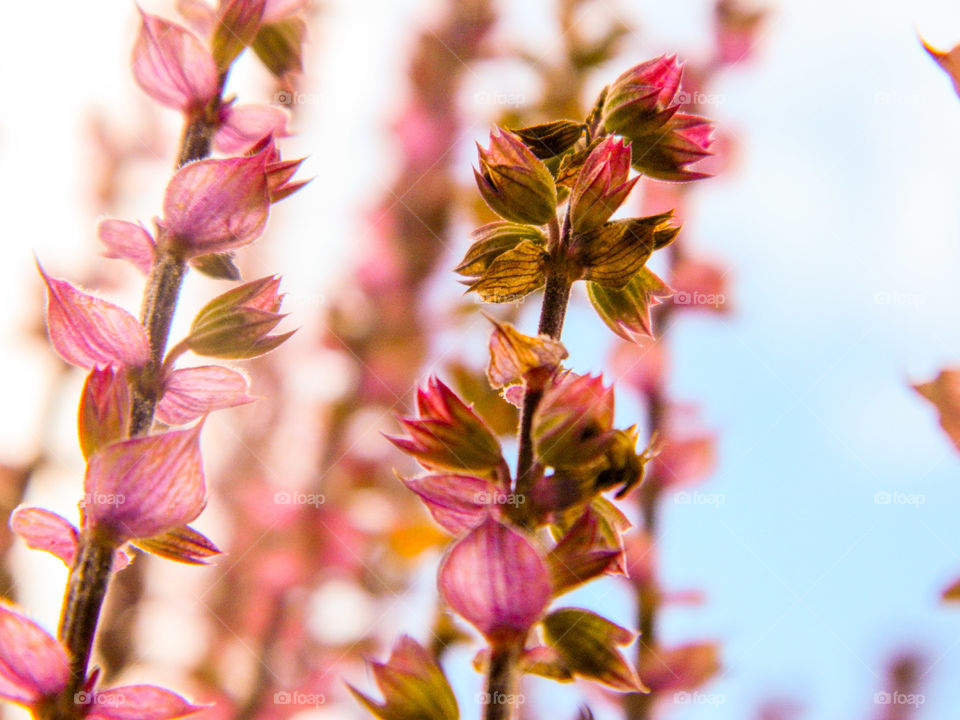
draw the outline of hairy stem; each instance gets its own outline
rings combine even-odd
[[[72,718],[76,712],[75,699],[85,682],[88,662],[103,599],[109,582],[113,559],[114,547],[95,538],[83,536],[68,580],[66,595],[61,617],[58,635],[71,660],[71,676],[67,686],[55,706],[53,718]]]
[[[81,718],[83,708],[76,703],[76,693],[85,686],[94,639],[110,580],[114,547],[84,533],[80,537],[76,558],[70,573],[63,603],[58,637],[67,649],[71,659],[71,680],[53,705],[51,720],[73,720]],[[186,270],[186,263],[180,254],[160,249],[146,284],[141,310],[141,322],[148,337],[150,356],[146,366],[132,373],[129,379],[132,398],[129,437],[147,434],[152,427],[156,406],[162,389],[160,372],[172,322]],[[195,117],[186,122],[178,154],[177,167],[209,155],[215,125],[205,118]]]
[[[519,646],[512,644],[492,646],[485,696],[484,720],[513,720],[518,717],[518,709],[521,704],[518,697],[518,674],[516,665],[520,650]]]

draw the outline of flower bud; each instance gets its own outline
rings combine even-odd
[[[88,376],[83,389],[78,416],[78,434],[83,457],[87,458],[99,448],[111,442],[127,437],[131,403],[129,388],[125,372],[108,367],[104,369],[94,368]]]
[[[399,418],[410,438],[387,436],[401,450],[414,457],[427,469],[466,470],[493,473],[502,468],[504,462],[501,452],[499,442],[490,427],[444,384],[433,376],[426,386],[417,390],[418,418]]]
[[[190,333],[184,342],[189,349],[198,354],[213,357],[236,359],[256,357],[270,351],[286,340],[292,333],[273,335],[268,334],[285,316],[277,312],[283,297],[277,293],[280,279],[274,276],[270,276],[244,284],[216,298],[202,308],[194,320]]]
[[[496,128],[490,133],[490,147],[486,150],[478,145],[480,170],[474,172],[481,195],[493,211],[510,221],[539,225],[545,224],[555,217],[557,200],[556,187],[552,176],[546,166],[522,141],[507,131]]]
[[[373,715],[381,720],[407,720],[411,718],[422,720],[458,720],[459,712],[455,696],[442,670],[434,659],[426,650],[410,637],[402,636],[395,645],[387,663],[371,663],[371,668],[377,684],[384,698],[382,702],[376,702],[347,684],[352,693]]]
[[[575,232],[582,233],[603,225],[623,202],[640,177],[628,180],[631,158],[630,143],[618,137],[611,136],[604,139],[590,154],[580,170],[570,196],[570,218]]]
[[[633,167],[647,175],[661,180],[674,181],[690,181],[708,177],[708,173],[689,170],[688,166],[711,155],[710,148],[713,143],[713,125],[705,118],[681,113],[672,118],[665,130],[633,138]]]
[[[546,389],[534,415],[532,433],[535,452],[542,464],[557,468],[573,468],[600,463],[613,437],[614,396],[612,388],[603,386],[600,376],[580,375],[568,373],[555,381]]]
[[[618,77],[608,89],[602,111],[604,125],[609,132],[621,134],[631,138],[650,133],[663,126],[673,115],[678,107],[674,102],[682,73],[682,65],[674,55],[660,57],[635,66]]]

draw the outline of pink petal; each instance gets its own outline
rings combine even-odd
[[[72,566],[78,543],[78,531],[70,522],[57,514],[44,509],[33,507],[19,507],[12,514],[10,520],[10,528],[24,540],[29,548],[49,552],[62,560],[68,568]]]
[[[65,687],[69,676],[68,660],[64,649],[53,637],[35,623],[15,611],[10,605],[0,602],[0,696],[25,704],[30,704],[42,698],[54,695]]]
[[[52,278],[39,268],[48,289],[46,316],[49,337],[54,349],[66,362],[88,369],[96,365],[136,367],[145,364],[149,356],[148,342],[144,330],[134,317],[118,306],[80,291],[67,282]]]
[[[204,709],[207,705],[193,705],[176,693],[151,685],[133,685],[103,690],[92,694],[93,703],[89,712],[86,716],[86,720],[170,720],[192,714]]]
[[[126,440],[106,446],[92,455],[88,462],[84,486],[85,521],[113,533],[116,541],[152,537],[191,522],[199,515],[205,504],[205,486],[199,440],[202,424],[193,428]]]
[[[262,18],[262,23],[264,24],[276,22],[295,14],[307,5],[307,0],[267,0]]]
[[[219,252],[250,243],[258,237],[265,226],[270,202],[265,167],[265,155],[259,154],[254,156],[224,159],[210,159],[192,163],[179,170],[167,186],[164,202],[164,228],[174,242],[180,243],[190,256]]]
[[[266,136],[282,137],[286,136],[287,113],[280,108],[257,105],[244,105],[227,107],[224,119],[213,140],[214,147],[222,153],[230,155],[241,155],[247,152],[259,141]]]
[[[487,506],[493,504],[496,490],[492,482],[471,476],[450,474],[448,475],[430,475],[402,480],[406,486],[420,497],[435,520],[450,533],[457,535],[477,525],[487,513]]]
[[[78,437],[84,460],[103,445],[128,437],[129,420],[131,407],[130,391],[125,372],[108,367],[103,369],[96,367],[88,374],[82,393],[78,415]]]
[[[135,79],[143,90],[160,103],[168,107],[179,110],[195,109],[205,106],[218,92],[217,68],[209,52],[193,34],[179,25],[141,11],[142,24],[133,52],[132,62]]]
[[[157,408],[157,417],[168,425],[182,425],[214,410],[235,406],[252,402],[256,399],[247,394],[248,385],[245,377],[240,373],[222,366],[208,366],[179,369],[172,372],[165,382],[164,394]]]
[[[128,260],[144,273],[148,274],[153,263],[155,243],[151,235],[140,225],[125,221],[114,219],[100,221],[97,231],[99,239],[107,246],[106,257]]]
[[[441,593],[448,604],[491,640],[522,640],[532,624],[538,620],[550,601],[551,589],[548,572],[537,550],[524,536],[493,519],[489,518],[449,549],[440,567],[438,581]]]

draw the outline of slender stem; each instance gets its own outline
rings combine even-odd
[[[49,720],[75,720],[81,717],[83,708],[76,703],[76,693],[85,686],[92,647],[111,576],[114,546],[84,532],[79,539],[77,555],[70,573],[63,603],[58,637],[66,648],[71,659],[71,680],[50,709]],[[179,254],[165,248],[161,238],[157,256],[146,284],[141,310],[141,322],[147,334],[150,356],[146,365],[130,373],[131,397],[130,438],[146,434],[152,426],[157,402],[161,393],[161,369],[170,329],[186,270],[186,262]],[[177,161],[177,167],[209,155],[215,125],[204,117],[193,117],[186,122]]]
[[[76,694],[81,690],[86,679],[87,667],[103,599],[109,582],[115,548],[110,544],[98,539],[84,536],[79,544],[77,555],[69,576],[65,601],[63,606],[58,635],[71,659],[71,676],[66,688],[60,696],[54,708],[54,718],[71,718],[76,711],[74,707]]]
[[[518,645],[511,643],[503,645],[494,644],[491,648],[491,655],[485,697],[484,720],[514,720],[518,715],[518,709],[522,703],[518,695],[518,676],[516,664],[521,649]]]

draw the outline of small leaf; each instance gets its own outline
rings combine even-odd
[[[289,73],[302,71],[302,45],[306,32],[306,23],[299,18],[292,17],[280,21],[262,25],[251,47],[264,65],[275,77],[282,78]]]
[[[155,242],[151,235],[140,225],[125,221],[114,219],[106,219],[99,223],[97,229],[98,238],[106,245],[107,251],[103,254],[107,257],[127,260],[136,266],[143,274],[149,274],[154,260]]]
[[[198,256],[191,259],[190,264],[193,268],[211,278],[236,281],[241,279],[241,273],[235,264],[233,253],[226,252],[222,253],[214,253]]]
[[[71,523],[56,513],[41,508],[31,507],[19,507],[10,515],[10,528],[25,541],[29,548],[48,552],[61,559],[68,568],[72,567],[78,544],[78,531]]]
[[[573,673],[602,683],[622,692],[647,692],[640,678],[616,647],[630,643],[633,638],[633,633],[588,610],[576,608],[563,608],[551,612],[543,621],[546,638],[558,651],[563,660]]]
[[[517,301],[542,286],[545,282],[544,267],[547,255],[543,248],[530,241],[523,241],[512,250],[502,254],[491,263],[482,277],[471,284],[469,289],[478,293],[483,301],[499,303]]]
[[[546,239],[540,229],[534,226],[504,221],[496,221],[485,225],[475,230],[471,235],[474,240],[461,263],[454,271],[465,276],[482,276],[494,260],[502,254],[511,250],[524,241],[529,241],[541,247],[546,244]]]
[[[103,369],[95,367],[88,375],[83,388],[78,415],[78,437],[84,460],[102,446],[127,437],[131,404],[130,391],[125,372],[110,367]]]
[[[608,222],[596,229],[576,238],[574,249],[576,259],[584,269],[583,278],[611,288],[622,288],[640,271],[660,242],[666,244],[679,232],[679,228],[669,225],[670,212],[661,215]]]
[[[492,388],[500,388],[513,383],[527,379],[528,375],[536,371],[544,371],[551,373],[558,368],[562,360],[568,356],[568,352],[561,342],[546,335],[533,337],[522,334],[510,323],[500,323],[491,319],[494,329],[489,340],[490,361],[487,373]]]
[[[487,508],[497,491],[495,484],[488,480],[465,475],[445,474],[447,475],[428,475],[406,479],[400,478],[404,485],[419,496],[435,520],[446,530],[452,534],[457,535],[477,525],[487,513]]]
[[[560,594],[586,582],[608,570],[618,560],[622,561],[623,551],[618,543],[610,544],[601,531],[596,513],[588,507],[548,555],[546,561],[550,573],[555,594]]]
[[[583,123],[570,120],[557,120],[551,122],[510,130],[523,141],[538,158],[547,159],[563,153],[572,147],[582,135],[585,128]]]
[[[209,558],[222,554],[220,550],[205,536],[187,525],[185,525],[153,537],[133,541],[132,544],[145,551],[163,558],[187,564],[206,565]]]
[[[659,298],[668,297],[673,291],[657,276],[644,266],[623,289],[608,288],[593,282],[587,282],[588,294],[595,309],[607,325],[619,336],[629,341],[637,342],[639,338],[652,335],[650,308],[660,302]]]
[[[246,377],[238,372],[222,366],[214,365],[179,369],[173,371],[164,381],[164,392],[156,411],[158,419],[169,425],[181,425],[186,424],[214,410],[232,407],[252,402],[257,399],[247,394],[248,386]]]

